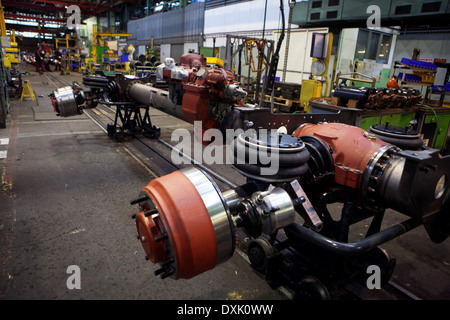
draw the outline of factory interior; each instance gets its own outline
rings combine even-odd
[[[0,0],[1,63],[0,148],[0,300],[163,300],[168,315],[225,316],[291,312],[300,306],[293,301],[450,300],[450,1],[446,0],[278,0]],[[222,303],[208,308],[207,301]]]

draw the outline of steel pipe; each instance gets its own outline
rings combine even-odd
[[[399,236],[421,225],[422,223],[416,219],[410,219],[390,227],[373,235],[369,236],[358,242],[352,243],[348,243],[336,241],[300,225],[296,223],[294,223],[284,228],[284,230],[287,236],[294,241],[303,240],[308,242],[315,246],[328,251],[332,253],[344,256],[352,256],[368,252],[378,246]]]
[[[182,106],[176,104],[170,99],[170,95],[168,91],[156,88],[149,85],[145,85],[140,83],[136,83],[129,86],[128,94],[131,99],[143,105],[149,105],[177,118],[186,121],[185,117],[182,110]]]

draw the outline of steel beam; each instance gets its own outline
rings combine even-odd
[[[35,2],[39,2],[49,4],[47,3],[54,4],[63,5],[65,6],[76,5],[81,8],[84,8],[98,10],[104,11],[103,10],[109,11],[113,8],[111,6],[97,5],[90,4],[77,1],[78,2],[71,1],[51,0],[34,0]]]
[[[37,16],[33,16],[17,14],[10,13],[6,13],[4,14],[5,18],[22,19],[30,20],[43,21],[47,21],[56,22],[65,23],[68,21],[65,19],[47,18],[45,18]]]
[[[142,3],[141,2],[140,0],[120,0],[122,1],[117,1],[112,4],[112,6],[116,6],[121,4],[122,3],[137,4],[137,5]]]
[[[18,8],[38,10],[44,12],[62,12],[66,13],[67,9],[63,7],[58,7],[41,4],[25,2],[16,1],[12,0],[4,0],[1,4],[5,7],[13,7],[17,10]],[[99,8],[94,8],[91,10],[80,6],[81,12],[83,15],[96,16],[105,16],[107,11],[118,11],[118,8],[111,8],[102,6]],[[45,2],[51,3],[49,0]],[[70,3],[65,4],[70,6]]]
[[[46,12],[46,11],[51,12],[66,12],[66,9],[63,7],[59,8],[59,7],[48,6],[36,4],[28,2],[24,2],[9,0],[2,0],[2,5],[6,7],[8,6],[16,8],[15,9],[19,8],[23,8],[39,10]]]
[[[37,27],[30,26],[26,26],[14,24],[6,24],[6,29],[9,30],[13,30],[23,32],[33,32],[47,34],[60,34],[61,32],[62,31],[58,28],[52,29],[40,29]]]

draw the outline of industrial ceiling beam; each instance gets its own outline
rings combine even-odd
[[[60,29],[57,28],[53,29],[47,28],[43,28],[39,29],[38,27],[28,26],[10,24],[6,24],[6,29],[9,30],[13,30],[21,32],[32,32],[46,34],[59,34],[61,33]]]
[[[121,4],[122,3],[139,4],[143,3],[142,2],[141,0],[121,0],[119,1],[115,1],[112,5],[112,6],[116,6]]]
[[[71,1],[51,0],[33,0],[36,2],[46,3],[62,5],[66,6],[75,5],[76,5],[81,8],[91,9],[98,10],[104,10],[108,11],[112,9],[112,7],[111,6],[107,6],[95,4],[91,4],[78,1],[77,2]]]
[[[46,2],[52,4],[52,2],[62,2],[60,1],[54,1],[34,0],[43,3],[41,4],[27,2],[23,2],[11,0],[3,0],[1,4],[5,7],[12,7],[16,10],[25,9],[31,9],[40,11],[45,12],[62,12],[66,13],[67,9],[64,7],[59,7],[43,4]],[[105,16],[107,11],[118,11],[119,9],[114,8],[114,9],[107,7],[102,6],[101,8],[93,8],[93,10],[89,10],[88,8],[80,7],[82,15],[97,16]],[[71,5],[69,2],[65,5]],[[107,8],[104,10],[100,9],[102,8]]]
[[[67,19],[46,18],[45,18],[37,16],[33,16],[17,14],[10,13],[6,13],[4,14],[5,18],[20,19],[30,20],[41,21],[48,21],[53,22],[66,23]]]
[[[46,12],[66,12],[66,9],[63,7],[60,8],[58,7],[41,5],[27,2],[14,1],[10,0],[2,0],[2,5],[6,7],[14,7],[14,9],[20,9],[20,8],[40,10]]]

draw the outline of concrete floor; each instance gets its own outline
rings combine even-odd
[[[15,100],[11,102],[11,108],[7,128],[0,130],[0,138],[9,138],[7,149],[7,158],[1,160],[2,178],[0,216],[1,262],[0,296],[4,299],[177,299],[285,299],[283,295],[273,290],[250,269],[247,261],[237,254],[228,261],[209,272],[189,280],[160,279],[152,274],[158,268],[144,259],[144,252],[136,236],[136,226],[130,217],[138,208],[129,204],[152,177],[120,144],[113,141],[88,118],[49,120],[36,121],[33,109],[44,107],[51,110],[48,94],[56,88],[44,78],[34,73],[24,79],[29,79],[37,98],[36,102]],[[81,273],[81,290],[69,290],[66,283],[70,275],[66,272],[70,265],[79,265]]]
[[[46,77],[32,72],[23,79],[29,80],[36,95],[37,101],[12,100],[6,129],[0,129],[0,142],[9,138],[8,144],[0,145],[0,151],[7,150],[7,157],[0,160],[2,183],[0,190],[0,244],[1,248],[0,297],[6,299],[161,299],[169,300],[214,299],[220,300],[247,299],[281,300],[287,296],[273,289],[251,269],[247,261],[237,253],[230,260],[210,271],[189,280],[160,279],[152,274],[158,268],[144,259],[144,253],[137,239],[134,221],[130,217],[137,209],[128,204],[153,177],[128,151],[124,145],[113,141],[93,122],[85,116],[63,119],[54,117],[48,94],[56,88]],[[397,267],[392,279],[423,299],[450,299],[450,240],[438,245],[431,243],[422,226],[383,246],[397,259]],[[153,123],[162,128],[162,137],[167,141],[173,128],[183,125],[173,118],[154,111]],[[70,275],[66,272],[70,265],[79,265],[81,272],[81,289],[68,289],[66,282]],[[355,237],[365,233],[367,221],[351,227]],[[388,212],[386,224],[405,219],[394,212]],[[81,83],[81,74],[62,76],[69,82],[76,79]],[[230,175],[229,169],[217,166],[216,171],[225,176]],[[341,205],[335,205],[332,210],[339,211]]]

